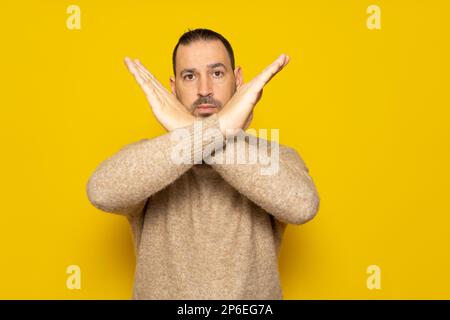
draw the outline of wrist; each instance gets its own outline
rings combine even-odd
[[[181,117],[178,117],[176,120],[168,130],[171,131],[181,128],[189,126],[193,124],[195,120],[195,117],[189,114],[186,115]]]

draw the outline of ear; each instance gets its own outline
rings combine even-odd
[[[170,79],[170,83],[171,89],[172,94],[176,96],[176,87],[175,80],[174,76],[170,76],[169,81]]]
[[[235,68],[234,72],[236,84],[236,88],[239,88],[243,83],[243,76],[242,69],[239,65],[237,68]]]

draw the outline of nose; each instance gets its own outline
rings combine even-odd
[[[200,81],[198,83],[198,95],[201,96],[208,96],[212,94],[212,85],[210,79],[207,77],[201,77]]]

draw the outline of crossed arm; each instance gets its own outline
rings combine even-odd
[[[177,164],[172,161],[170,155],[174,145],[170,135],[175,129],[186,128],[192,137],[194,133],[194,122],[202,121],[203,141],[208,141],[209,128],[220,129],[224,136],[232,135],[248,126],[248,119],[252,116],[253,109],[261,97],[263,87],[289,62],[289,56],[282,55],[250,82],[241,85],[234,95],[221,111],[206,118],[196,118],[189,113],[173,94],[169,93],[153,75],[137,60],[125,59],[128,69],[132,73],[146,95],[156,119],[170,132],[152,139],[145,139],[124,147],[111,157],[100,164],[88,181],[87,188],[88,197],[92,204],[103,211],[127,215],[139,215],[148,198],[174,181],[190,168],[193,164]],[[255,203],[284,223],[301,224],[313,218],[317,212],[319,203],[318,193],[303,161],[295,150],[280,145],[279,162],[279,169],[275,175],[260,175],[261,164],[212,164],[213,168],[232,186]],[[243,141],[246,152],[253,152],[259,147]],[[195,157],[196,152],[202,153],[207,145],[202,145],[200,149],[192,150],[191,159]]]

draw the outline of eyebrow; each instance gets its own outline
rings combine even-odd
[[[218,62],[219,63],[215,63],[207,65],[207,67],[213,69],[211,68],[222,67],[226,70],[227,70],[226,66],[222,63]],[[197,70],[194,68],[190,68],[188,69],[184,69],[180,72],[180,76],[181,76],[185,73],[193,73]]]

